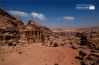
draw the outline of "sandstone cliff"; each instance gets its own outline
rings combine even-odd
[[[13,44],[16,40],[17,42],[17,32],[18,34],[17,29],[17,24],[15,22],[16,19],[10,15],[6,12],[1,9],[0,10],[0,45],[12,45],[12,42]]]

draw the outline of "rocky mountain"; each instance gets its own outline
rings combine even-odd
[[[6,45],[6,44],[8,45],[12,45],[12,43],[16,42],[18,37],[17,34],[18,33],[17,28],[17,24],[15,23],[16,19],[15,17],[14,19],[14,17],[10,15],[6,12],[1,9],[0,10],[0,45]]]
[[[10,18],[14,20],[16,20],[16,18],[6,12],[4,9],[0,8],[0,15],[5,16],[8,18]]]
[[[23,29],[23,26],[20,33],[21,33],[20,36],[21,41],[20,39],[21,43],[27,43],[41,42],[45,42],[47,40],[45,39],[49,37],[47,36],[51,36],[52,31],[48,28],[44,26],[37,24],[35,21],[31,20],[30,20],[26,26],[25,24]],[[24,42],[22,42],[22,41],[23,41]]]
[[[15,45],[19,43],[19,44],[23,44],[21,43],[25,44],[26,42],[26,44],[30,43],[39,42],[43,42],[47,41],[48,37],[50,37],[52,33],[51,29],[48,28],[44,26],[40,25],[34,21],[32,20],[28,21],[28,24],[26,25],[20,20],[19,20],[14,17],[10,15],[2,9],[0,9],[0,40],[1,44],[0,42],[1,46],[3,44],[11,45],[15,44]]]

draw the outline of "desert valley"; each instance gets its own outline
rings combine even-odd
[[[28,21],[28,22],[29,23],[25,24],[20,20],[11,15],[4,10],[0,8],[0,65],[99,65],[99,27],[97,26],[92,27],[78,28],[66,28],[62,29],[56,28],[51,28],[41,25],[35,21],[33,20]]]

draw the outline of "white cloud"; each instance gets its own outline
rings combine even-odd
[[[29,16],[29,14],[25,12],[17,11],[8,11],[9,14],[17,16],[25,17]]]
[[[68,16],[67,16],[62,17],[66,20],[74,20],[75,18],[76,17]]]
[[[33,12],[29,14],[25,12],[19,11],[7,11],[8,13],[14,16],[27,17],[33,16],[31,17],[36,18],[43,21],[46,21],[45,15],[44,15],[41,13],[39,13]]]
[[[44,15],[42,13],[38,13],[32,12],[31,15],[33,18],[37,18],[41,20],[46,21],[46,19]]]

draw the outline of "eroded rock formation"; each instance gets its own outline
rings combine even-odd
[[[39,42],[43,42],[43,43],[48,39],[45,39],[49,37],[47,36],[50,36],[52,32],[50,29],[44,26],[38,25],[35,21],[31,20],[30,20],[27,25],[22,25],[20,29],[20,42],[24,41],[22,42],[27,43],[33,43],[37,42],[35,43]]]
[[[1,9],[0,10],[0,42],[2,42],[1,45],[2,43],[5,44],[3,43],[12,44],[14,42],[19,42],[20,44],[23,43],[23,44],[28,43],[26,44],[30,43],[39,42],[43,42],[43,43],[47,41],[51,35],[52,34],[53,34],[51,30],[48,28],[44,26],[37,24],[35,21],[31,20],[29,21],[27,25],[25,25],[22,21],[17,19],[10,15],[6,12]]]
[[[6,12],[1,9],[0,10],[0,45],[7,45],[5,44],[9,45],[13,45],[11,44],[15,42],[19,39],[18,38],[17,32],[18,34],[17,29],[17,24],[15,22],[16,19],[10,15]]]

